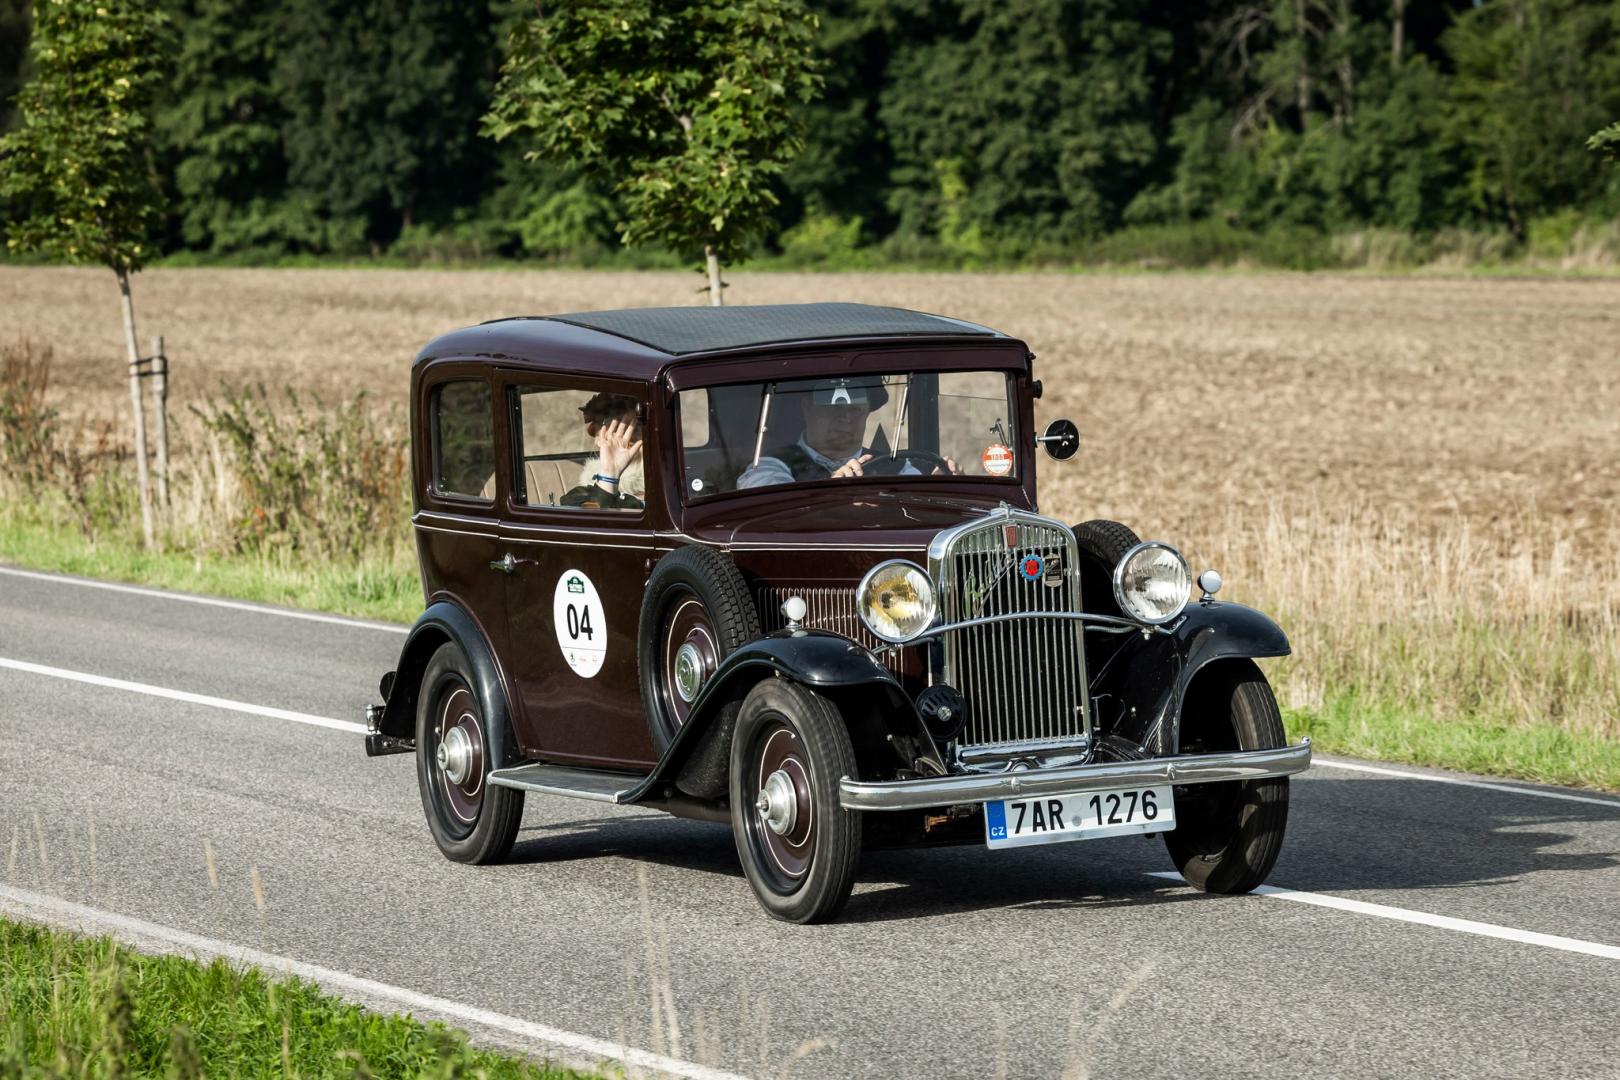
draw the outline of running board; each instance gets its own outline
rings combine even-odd
[[[645,782],[646,776],[642,774],[599,770],[557,765],[535,763],[491,772],[488,777],[488,784],[521,790],[615,804],[623,802]]]

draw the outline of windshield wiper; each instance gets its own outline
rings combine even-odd
[[[911,380],[911,376],[908,372],[897,406],[897,415],[895,425],[895,436],[890,448],[889,457],[891,461],[895,460],[903,437],[903,430],[907,412],[907,402]]]
[[[762,401],[762,405],[757,426],[755,451],[753,457],[751,468],[758,468],[762,450],[764,436],[768,428],[768,420],[771,402],[776,384],[772,383],[766,386]]]

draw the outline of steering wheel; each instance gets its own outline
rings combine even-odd
[[[900,474],[906,462],[915,461],[920,472],[925,475],[933,473],[936,468],[942,473],[949,475],[953,472],[943,457],[930,451],[917,449],[899,449],[892,459],[885,453],[876,454],[872,460],[862,466],[862,475],[892,476]]]

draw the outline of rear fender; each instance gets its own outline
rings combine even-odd
[[[1180,722],[1187,689],[1198,670],[1217,660],[1282,656],[1291,652],[1287,637],[1277,624],[1261,612],[1244,606],[1214,601],[1191,604],[1170,633],[1117,635],[1120,644],[1111,651],[1105,643],[1096,653],[1105,658],[1100,668],[1091,672],[1091,696],[1099,735],[1120,737],[1152,757],[1179,753]]]
[[[910,699],[892,673],[865,648],[841,635],[815,630],[784,630],[751,642],[730,653],[707,683],[665,755],[635,797],[657,799],[671,789],[699,798],[720,799],[728,792],[731,739],[741,702],[763,678],[785,677],[824,694],[837,703],[845,717],[864,772],[870,763],[892,776],[896,768],[911,768],[920,758],[945,772],[943,760]]]
[[[503,748],[502,760],[495,767],[504,767],[524,760],[516,745],[509,704],[500,670],[477,622],[460,605],[442,599],[430,605],[410,631],[391,679],[384,677],[388,690],[378,727],[382,734],[395,738],[414,739],[418,698],[422,676],[432,656],[445,642],[456,642],[471,665],[480,706],[494,744]]]

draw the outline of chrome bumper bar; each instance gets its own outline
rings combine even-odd
[[[1293,775],[1309,768],[1311,760],[1310,739],[1306,738],[1298,745],[1272,749],[1128,761],[992,774],[965,774],[890,782],[864,782],[846,777],[840,781],[840,802],[844,809],[882,811],[921,809],[948,805],[1081,792],[1126,786],[1208,783]]]

